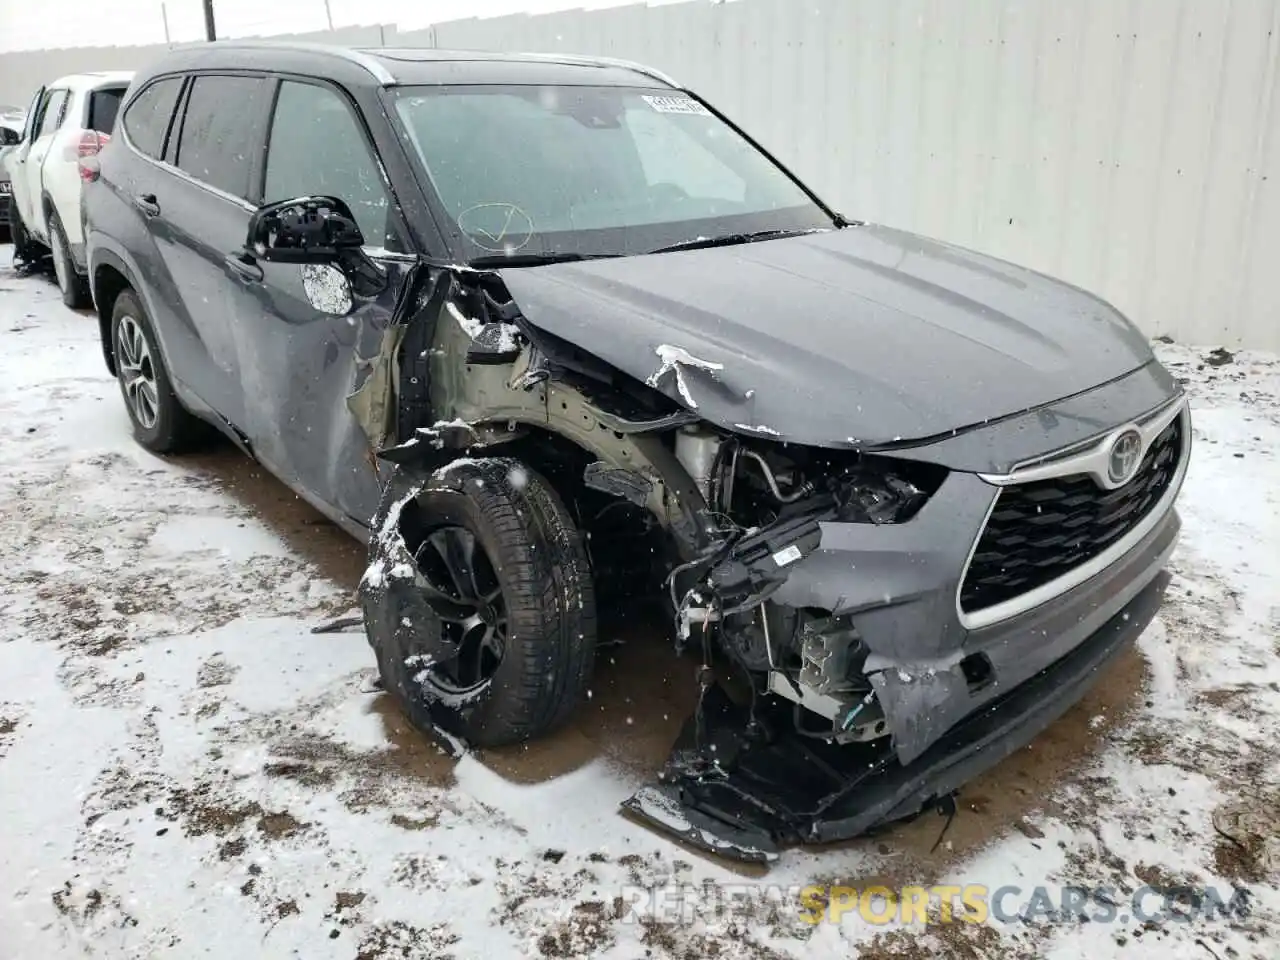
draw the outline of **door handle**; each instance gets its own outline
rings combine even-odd
[[[138,195],[134,199],[135,206],[147,217],[154,217],[160,215],[160,207],[154,194],[147,193]]]
[[[261,282],[265,276],[263,270],[253,258],[244,253],[229,254],[225,259],[228,266],[246,282]]]

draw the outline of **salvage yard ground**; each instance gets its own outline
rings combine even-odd
[[[605,637],[591,697],[574,726],[546,742],[450,760],[409,729],[374,683],[373,657],[361,632],[311,634],[312,627],[350,612],[364,551],[229,446],[191,458],[157,459],[132,443],[118,390],[103,368],[95,318],[64,309],[49,278],[17,275],[0,250],[0,960],[75,958],[291,957],[384,960],[435,957],[1091,957],[1276,958],[1280,948],[1280,358],[1159,344],[1160,354],[1192,391],[1196,449],[1181,503],[1186,527],[1166,608],[1132,653],[1048,733],[961,792],[953,824],[932,813],[872,838],[819,851],[789,852],[765,875],[698,857],[620,817],[616,805],[657,769],[694,699],[694,674],[650,624]],[[814,884],[895,886],[938,883],[1020,887],[1003,908],[1012,912],[1040,885],[1059,903],[1063,885],[1108,886],[1122,909],[1110,924],[1032,914],[1011,923],[876,927],[851,910],[840,925],[803,923],[799,902],[768,891]],[[1213,887],[1249,909],[1232,920],[1143,920],[1127,915],[1128,895],[1145,885]],[[747,894],[678,923],[671,912],[636,918],[636,888],[705,887]]]

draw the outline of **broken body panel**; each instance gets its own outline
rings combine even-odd
[[[780,844],[838,839],[918,812],[1023,743],[1056,717],[1151,619],[1164,588],[1157,578],[1176,540],[1179,520],[1171,507],[1187,463],[1184,453],[1152,509],[1156,522],[1117,564],[1020,615],[975,630],[966,625],[958,598],[968,559],[1001,490],[981,474],[1006,474],[1053,451],[1086,445],[1113,427],[1170,408],[1186,427],[1178,387],[1127,325],[1098,306],[1091,322],[1124,328],[1091,358],[1064,332],[1058,346],[1027,335],[1035,360],[1002,351],[1003,364],[1026,372],[1001,406],[976,406],[981,391],[949,405],[944,381],[929,405],[871,404],[885,370],[866,370],[867,391],[850,343],[821,387],[804,367],[810,351],[753,361],[725,327],[668,325],[601,308],[600,287],[577,285],[585,272],[610,272],[613,290],[638,286],[623,280],[629,261],[488,272],[422,264],[416,290],[402,301],[398,335],[382,341],[399,356],[374,361],[386,393],[372,408],[399,413],[394,445],[383,444],[382,459],[399,465],[374,522],[373,561],[361,588],[371,640],[381,656],[408,649],[403,634],[432,614],[416,587],[413,559],[398,531],[398,511],[457,457],[480,457],[557,437],[583,453],[575,483],[643,509],[666,535],[668,579],[679,645],[704,643],[704,697],[658,783],[627,803],[629,813],[710,852],[766,860]],[[1037,308],[1051,288],[1058,308],[1077,295],[1078,317],[1096,300],[1002,264],[992,282],[1005,298],[995,321],[988,306],[972,310],[1003,327],[1019,312],[1006,287],[1020,288]],[[814,412],[832,396],[860,397],[864,442],[838,436]],[[778,509],[734,509],[729,459],[741,489],[749,459],[755,483]],[[827,476],[786,475],[775,452],[808,448]],[[715,436],[710,471],[683,454],[681,439]],[[734,701],[716,682],[717,673],[748,675],[752,694]],[[1036,403],[1029,383],[1051,368],[1060,373],[1048,398]],[[893,464],[938,466],[919,486],[894,472]],[[447,704],[430,722],[449,733],[458,704]],[[390,439],[390,420],[366,421],[371,439]],[[805,237],[763,245],[835,245],[828,237]],[[917,433],[906,438],[873,428],[884,421]],[[742,251],[697,251],[740,262]],[[867,463],[875,466],[870,487],[858,478]],[[1083,359],[1095,365],[1092,375],[1079,379]],[[838,234],[870,237],[863,227]],[[631,268],[647,279],[655,266]]]

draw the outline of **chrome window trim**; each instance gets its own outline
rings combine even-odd
[[[1119,560],[1154,530],[1171,509],[1178,495],[1190,461],[1192,441],[1189,407],[1185,395],[1181,395],[1137,424],[1127,424],[1094,441],[1083,451],[1026,468],[1017,468],[1009,474],[992,477],[983,474],[982,479],[998,487],[1045,478],[1090,473],[1089,465],[1095,463],[1097,449],[1109,450],[1108,441],[1117,433],[1134,426],[1144,433],[1143,456],[1152,440],[1175,419],[1181,417],[1182,443],[1177,469],[1163,497],[1128,533],[1101,553],[1052,580],[1006,601],[966,613],[961,606],[961,591],[979,543],[1000,497],[1000,490],[995,494],[970,548],[957,583],[955,599],[956,614],[962,626],[968,630],[981,629],[1022,614],[1052,600],[1091,579]],[[1104,477],[1106,467],[1104,458],[1102,466]]]

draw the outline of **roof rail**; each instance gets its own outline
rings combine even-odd
[[[583,56],[564,54],[523,53],[519,56],[561,63],[594,66],[608,66],[631,70],[678,89],[682,87],[674,79],[658,70],[636,62],[618,58]]]
[[[268,49],[272,48],[294,50],[334,56],[361,67],[373,76],[382,85],[392,85],[395,81],[391,73],[375,58],[359,50],[340,46],[299,41],[266,41],[238,40],[236,41],[217,41],[218,48],[249,48]]]

